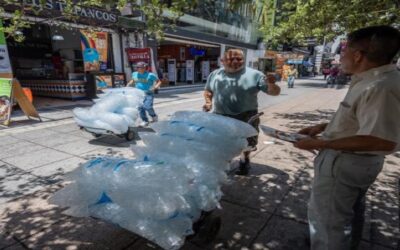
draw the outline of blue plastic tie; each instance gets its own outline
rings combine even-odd
[[[96,205],[108,203],[113,203],[113,202],[109,196],[104,192],[103,192],[100,198],[95,204]]]
[[[202,127],[199,127],[196,131],[198,132],[205,128],[206,127],[200,126]]]
[[[125,163],[129,161],[128,160],[125,160],[118,162],[115,166],[113,170],[114,171],[118,171],[121,166]]]
[[[92,160],[86,168],[90,168],[95,166],[97,164],[103,161],[103,158],[97,158],[93,160]]]

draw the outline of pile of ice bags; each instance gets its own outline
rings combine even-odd
[[[75,108],[73,111],[75,120],[79,126],[107,130],[117,134],[123,134],[127,132],[129,127],[135,127],[138,116],[138,107],[143,103],[144,97],[144,92],[138,89],[129,87],[108,89],[103,90],[104,94],[98,95],[100,99],[95,99],[95,104],[89,108]]]
[[[201,211],[210,211],[219,207],[219,201],[222,195],[221,186],[228,181],[226,171],[230,166],[229,162],[247,147],[247,137],[256,135],[256,130],[246,123],[218,115],[201,112],[182,111],[174,113],[169,121],[161,121],[152,125],[156,133],[139,133],[146,146],[132,146],[136,159],[100,157],[92,160],[77,169],[69,175],[70,184],[56,193],[49,201],[62,207],[68,207],[67,214],[82,217],[93,216],[116,224],[156,243],[164,249],[178,249],[182,246],[187,235],[193,234],[192,224],[199,219]]]

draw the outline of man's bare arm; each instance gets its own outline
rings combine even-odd
[[[397,144],[394,142],[385,140],[377,137],[371,136],[360,136],[359,135],[355,136],[347,137],[334,140],[324,140],[311,138],[309,139],[304,139],[294,143],[294,146],[299,148],[308,150],[319,149],[330,149],[348,151],[355,152],[359,151],[363,152],[372,151],[393,151],[396,147]]]
[[[133,79],[131,79],[127,84],[127,86],[135,86],[135,83]]]
[[[205,90],[204,92],[205,104],[203,106],[203,110],[208,112],[209,111],[212,109],[212,104],[213,92],[209,91],[210,90]]]
[[[275,84],[276,80],[276,78],[272,75],[267,75],[267,80],[266,78],[267,84],[267,94],[272,96],[276,96],[280,94],[281,88],[277,85]]]

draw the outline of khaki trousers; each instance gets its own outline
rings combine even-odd
[[[311,245],[311,249],[316,250],[336,250],[357,249],[359,243],[361,239],[364,220],[365,200],[365,195],[369,187],[373,183],[383,167],[384,159],[384,155],[364,155],[351,153],[347,153],[333,150],[322,150],[314,161],[314,177],[311,195],[308,207],[308,216],[310,231]]]

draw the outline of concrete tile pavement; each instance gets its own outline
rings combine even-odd
[[[22,148],[39,148],[31,151],[19,151],[16,155],[12,149],[0,155],[0,249],[160,249],[149,242],[127,231],[103,222],[87,218],[73,218],[63,215],[61,209],[48,204],[47,198],[62,186],[62,176],[89,158],[104,155],[131,156],[129,144],[118,138],[108,138],[94,139],[90,134],[80,131],[72,122],[42,129],[1,136],[0,140],[4,139],[10,142],[10,148],[19,149],[11,146],[19,143]],[[184,249],[306,249],[307,230],[306,207],[313,175],[312,162],[313,154],[293,148],[290,144],[273,140],[261,134],[258,149],[252,156],[254,164],[248,177],[232,177],[232,183],[224,187],[224,196],[222,202],[222,209],[215,212],[222,217],[223,224],[216,241],[205,247],[195,242],[186,242]],[[397,249],[399,241],[399,209],[398,176],[400,176],[400,153],[387,157],[384,169],[368,194],[366,224],[362,249]],[[262,118],[262,123],[278,128],[294,131],[323,119],[328,119],[333,113],[347,90],[321,89],[310,89],[309,93],[269,107],[264,110],[265,114]],[[36,143],[35,139],[42,136],[77,136],[77,140],[55,146]],[[33,161],[25,160],[33,155]]]

